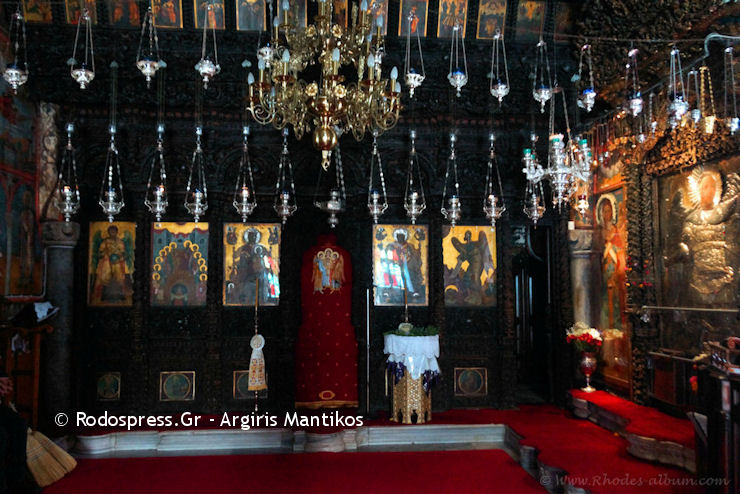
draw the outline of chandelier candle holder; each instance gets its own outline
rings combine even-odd
[[[410,30],[415,18],[418,22],[418,18],[415,14],[411,14],[406,18],[407,22],[406,46],[404,64],[404,77],[406,85],[409,89],[409,97],[413,99],[415,89],[421,86],[425,78],[425,73],[419,29],[418,28],[414,34],[417,48],[420,71],[418,70],[412,60],[411,53],[412,35]]]
[[[125,205],[122,178],[118,152],[115,139],[117,131],[117,87],[118,65],[114,60],[110,65],[111,73],[110,116],[109,132],[110,138],[110,144],[107,153],[105,167],[105,171],[101,185],[99,200],[99,204],[110,222],[113,222],[114,218],[121,210]]]
[[[136,65],[138,69],[145,77],[148,89],[150,87],[151,81],[164,62],[160,58],[158,42],[158,37],[151,7],[149,7],[145,15],[142,27],[137,54]],[[145,48],[145,40],[149,41]]]
[[[67,143],[63,151],[59,168],[59,172],[57,181],[56,196],[57,207],[64,216],[66,222],[70,222],[72,216],[78,212],[80,205],[80,193],[77,178],[75,152],[72,143],[72,137],[74,130],[74,124],[70,122],[66,124],[67,139]]]
[[[387,210],[388,206],[386,187],[385,183],[381,157],[378,149],[377,142],[378,133],[374,130],[373,135],[373,145],[371,154],[370,171],[370,177],[368,191],[368,198],[367,205],[369,213],[372,218],[374,223],[377,224],[379,217]],[[377,170],[378,179],[376,181],[376,168]],[[377,189],[378,185],[380,185],[380,190]]]
[[[67,62],[70,67],[71,77],[79,84],[80,88],[84,90],[92,81],[95,77],[95,71],[94,48],[92,33],[92,21],[88,9],[84,8],[81,16],[77,24],[73,55]],[[77,61],[78,47],[81,55],[85,58],[81,60]],[[84,41],[80,41],[80,32],[84,29],[83,33]],[[84,56],[82,53],[82,44],[84,44]]]
[[[588,81],[585,86],[581,91],[578,97],[577,103],[579,107],[584,109],[588,112],[591,112],[595,103],[596,95],[593,74],[592,62],[591,45],[587,43],[582,46],[579,61],[579,71],[578,78],[582,83],[584,79],[583,68],[584,57],[589,71]]]
[[[241,217],[243,222],[246,222],[248,218],[257,206],[256,199],[256,193],[254,185],[253,172],[249,155],[248,140],[250,133],[250,126],[244,125],[242,129],[243,141],[242,152],[236,184],[232,203],[237,212]]]
[[[669,105],[669,123],[673,129],[677,127],[683,117],[688,111],[689,105],[685,97],[685,91],[680,56],[680,52],[675,46],[670,53],[670,75],[668,91]]]
[[[530,135],[531,147],[523,149],[523,153],[522,162],[524,166],[522,170],[528,182],[539,183],[545,176],[545,172],[543,168],[540,164],[537,158],[535,148],[537,137],[533,131]]]
[[[420,167],[415,145],[417,134],[417,130],[410,130],[410,144],[409,163],[407,171],[406,184],[404,198],[404,208],[412,224],[416,224],[416,221],[426,208],[426,204]]]
[[[492,96],[496,97],[500,105],[505,96],[509,94],[510,90],[507,59],[503,34],[497,29],[493,38],[492,55],[489,90]]]
[[[628,53],[629,60],[626,65],[625,74],[625,87],[627,91],[627,106],[632,116],[636,117],[642,112],[644,103],[641,95],[638,71],[637,56],[639,51],[633,47]]]
[[[328,222],[332,229],[338,225],[339,220],[338,215],[346,210],[346,194],[340,146],[338,144],[333,154],[336,174],[335,184],[330,188],[328,200],[318,201],[318,196],[320,188],[321,175],[326,172],[320,168],[319,172],[319,178],[315,196],[314,205],[329,215]],[[336,133],[340,134],[338,128]]]
[[[553,92],[552,85],[552,81],[547,50],[547,45],[541,37],[536,46],[536,52],[535,69],[533,83],[533,96],[535,101],[541,104],[541,113],[544,113],[546,104],[552,96]]]
[[[700,111],[703,117],[703,129],[706,134],[711,134],[713,133],[716,120],[716,113],[710,69],[704,64],[700,69],[700,82],[698,94],[699,104]],[[707,106],[707,99],[709,100],[709,104]]]
[[[483,211],[491,224],[491,229],[495,231],[496,222],[506,210],[503,200],[503,192],[499,169],[495,153],[495,137],[492,132],[489,136],[489,157],[487,167],[486,188],[483,203]],[[497,183],[498,187],[494,186],[494,179]]]
[[[468,73],[465,46],[461,23],[458,20],[453,27],[452,33],[450,55],[450,65],[447,78],[452,87],[456,90],[456,96],[461,97],[461,88],[467,84],[468,80]]]
[[[201,57],[199,61],[195,66],[195,69],[202,78],[204,90],[208,88],[208,84],[221,70],[218,59],[218,54],[215,22],[211,24],[211,13],[213,10],[213,4],[211,1],[207,6],[207,11],[204,16],[204,21],[202,37]],[[211,27],[212,39],[212,51],[208,49],[208,28]]]
[[[275,195],[274,209],[281,219],[283,225],[285,225],[288,218],[296,212],[297,208],[295,186],[293,175],[293,169],[287,144],[288,128],[282,129],[283,143],[279,164]]]
[[[25,84],[28,79],[27,49],[26,30],[25,20],[21,12],[19,3],[17,7],[16,12],[12,15],[8,33],[9,37],[8,44],[8,51],[10,54],[9,61],[6,65],[3,72],[3,78],[10,86],[16,95],[18,88]]]
[[[356,140],[360,141],[368,130],[377,129],[382,132],[396,126],[401,108],[401,89],[397,69],[391,70],[389,79],[382,78],[382,62],[384,53],[383,20],[379,15],[377,24],[373,26],[372,13],[364,0],[359,9],[353,5],[350,28],[346,28],[332,22],[332,1],[318,0],[318,14],[306,29],[301,29],[290,19],[288,1],[284,0],[282,6],[282,18],[275,18],[269,47],[261,47],[258,52],[258,78],[250,78],[247,101],[248,109],[257,122],[264,125],[270,123],[279,129],[291,125],[297,139],[313,127],[313,145],[322,155],[322,167],[327,170],[331,162],[331,153],[336,148],[338,140],[335,128],[352,133]],[[308,65],[317,65],[320,69],[314,80],[301,79],[301,75]],[[345,74],[356,73],[356,81],[347,80]]]
[[[736,79],[735,75],[733,54],[734,46],[727,46],[724,51],[724,111],[726,123],[730,133],[734,135],[740,128],[740,119],[738,116]]]
[[[461,218],[461,207],[459,189],[459,184],[457,166],[457,159],[455,145],[457,138],[455,133],[450,133],[450,154],[447,162],[447,166],[445,176],[445,182],[443,190],[442,205],[440,210],[445,219],[454,227]],[[448,197],[448,183],[450,175],[454,181],[453,186],[449,188],[455,191]]]

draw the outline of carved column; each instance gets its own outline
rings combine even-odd
[[[41,370],[41,423],[51,425],[56,414],[60,412],[70,413],[72,404],[72,340],[74,293],[74,248],[79,238],[80,232],[79,224],[54,221],[42,223],[42,239],[46,254],[46,299],[60,310],[51,322],[55,329],[44,341]]]
[[[570,251],[570,268],[573,303],[574,322],[584,322],[590,327],[594,327],[596,322],[593,313],[591,302],[597,288],[593,278],[596,251],[592,250],[593,240],[593,229],[574,229],[568,231],[568,236]]]

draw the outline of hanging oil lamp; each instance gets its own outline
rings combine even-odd
[[[202,95],[200,87],[196,87],[196,106],[195,113],[196,125],[195,129],[196,141],[196,146],[191,159],[188,178],[185,195],[184,206],[188,213],[192,215],[196,224],[208,209],[207,186],[205,171],[205,159],[201,141],[203,132],[202,115]]]
[[[461,218],[461,207],[459,191],[459,184],[457,166],[457,158],[455,148],[455,143],[457,139],[455,133],[450,133],[450,154],[447,162],[447,166],[445,176],[445,182],[443,190],[442,205],[440,210],[445,219],[454,227]],[[448,198],[448,182],[451,177],[454,181],[452,186],[453,191]]]
[[[668,91],[669,101],[669,124],[674,128],[678,125],[683,117],[687,113],[689,106],[685,98],[685,94],[679,49],[674,47],[670,53],[670,79]]]
[[[543,217],[546,210],[542,200],[543,194],[541,182],[536,184],[528,180],[526,188],[524,206],[523,210],[525,214],[533,223],[536,226],[539,220]]]
[[[552,86],[548,56],[547,51],[547,46],[541,36],[536,48],[536,53],[535,70],[533,82],[533,96],[536,102],[540,103],[541,107],[541,113],[545,112],[545,104],[549,101],[552,96]]]
[[[410,130],[410,144],[409,163],[407,171],[405,192],[404,199],[404,208],[412,224],[416,224],[416,221],[426,208],[426,205],[419,162],[415,146],[415,142],[417,135],[416,130]]]
[[[239,166],[239,170],[232,203],[237,212],[241,217],[243,222],[246,222],[248,218],[257,206],[256,199],[251,162],[249,157],[248,138],[250,134],[250,129],[248,125],[244,125],[242,129],[243,141],[242,154]]]
[[[212,54],[207,50],[208,38],[208,28],[210,23],[211,15],[213,8],[213,4],[209,2],[206,13],[205,11],[202,38],[202,45],[201,58],[194,68],[202,78],[204,90],[208,88],[208,83],[220,72],[221,68],[218,61],[218,57],[215,20],[211,27],[213,43]]]
[[[740,127],[740,118],[738,117],[736,89],[736,79],[734,73],[733,46],[727,46],[724,51],[724,71],[725,117],[726,122],[731,134],[735,134]]]
[[[279,162],[278,175],[276,186],[274,209],[281,219],[283,225],[285,225],[288,218],[294,214],[297,209],[295,187],[293,176],[293,169],[289,153],[287,141],[288,133],[288,128],[282,129],[283,141],[282,151]]]
[[[373,130],[373,145],[371,153],[370,174],[367,205],[370,216],[373,218],[373,222],[377,224],[379,217],[388,209],[387,195],[381,157],[378,148],[377,142],[378,130]],[[376,178],[376,169],[378,177]],[[380,190],[377,189],[380,184]]]
[[[491,95],[497,98],[500,105],[505,96],[509,94],[510,88],[504,38],[498,28],[493,38],[490,87],[489,88]],[[503,64],[503,71],[501,67]]]
[[[489,157],[487,165],[487,169],[486,186],[483,203],[483,210],[491,224],[491,228],[495,229],[496,222],[506,210],[503,200],[503,193],[500,175],[495,153],[495,137],[492,132],[489,136]],[[498,183],[498,188],[494,184],[495,179]]]
[[[12,60],[6,64],[3,74],[3,78],[11,87],[16,95],[18,88],[26,83],[28,79],[27,48],[26,35],[26,28],[25,19],[21,13],[20,4],[17,7],[16,12],[12,15],[9,30],[8,51]]]
[[[151,164],[147,184],[147,189],[144,203],[147,208],[155,217],[156,221],[161,221],[161,217],[165,214],[168,204],[167,198],[166,177],[166,168],[165,164],[163,142],[165,129],[164,120],[164,104],[165,100],[164,85],[164,69],[159,73],[158,80],[157,94],[158,102],[158,117],[156,130],[157,134],[157,145],[155,151],[154,157]]]
[[[101,185],[99,203],[110,223],[114,218],[125,205],[119,155],[116,145],[115,139],[117,131],[117,85],[118,65],[115,61],[110,64],[111,70],[110,123],[109,126],[110,144],[107,153],[105,167],[105,173]]]
[[[686,87],[686,103],[690,105],[692,88],[693,88],[695,104],[693,108],[688,113],[692,121],[694,126],[698,125],[702,117],[700,107],[701,102],[699,96],[700,95],[699,88],[699,71],[691,69],[687,74]]]
[[[700,103],[700,110],[703,117],[703,129],[706,134],[713,134],[716,118],[716,114],[711,76],[709,69],[705,64],[700,69],[700,85],[698,95]],[[709,105],[707,108],[707,95],[708,93]]]
[[[456,89],[456,96],[461,97],[461,88],[467,84],[468,80],[468,74],[465,47],[461,24],[458,22],[453,26],[452,34],[450,56],[450,65],[447,78],[452,87]]]
[[[70,66],[71,77],[79,84],[80,88],[84,90],[92,81],[95,77],[95,70],[94,49],[91,25],[92,21],[90,17],[88,9],[84,7],[82,15],[78,22],[77,26],[73,53],[72,57],[67,62]],[[84,23],[84,58],[80,61],[77,60],[78,44],[81,44],[80,39],[80,33]],[[80,52],[82,51],[80,46]]]
[[[415,89],[419,87],[425,79],[425,74],[422,49],[421,46],[419,30],[414,33],[417,47],[419,64],[420,72],[417,69],[411,57],[411,29],[415,16],[411,13],[407,18],[407,26],[406,45],[404,65],[405,76],[405,82],[409,89],[409,97],[413,99]]]
[[[137,54],[136,65],[140,72],[144,75],[148,89],[150,86],[151,80],[162,65],[163,61],[160,59],[158,43],[158,37],[151,7],[149,7],[144,17]],[[148,47],[143,51],[144,42],[148,37]]]
[[[581,47],[579,63],[579,73],[578,77],[580,81],[583,81],[583,62],[585,57],[589,73],[589,80],[586,86],[581,91],[578,97],[577,105],[589,112],[590,112],[595,104],[596,94],[594,83],[591,50],[591,45],[587,43]]]
[[[70,122],[66,124],[67,139],[67,143],[63,151],[59,169],[57,184],[57,206],[65,218],[65,222],[70,222],[72,215],[76,214],[80,206],[80,194],[77,180],[75,151],[72,144],[72,135],[74,131],[74,124]]]
[[[627,105],[632,116],[636,117],[642,112],[644,103],[641,94],[640,89],[637,60],[638,50],[633,47],[628,53],[629,62],[626,64],[625,79],[625,88],[627,88],[628,96],[628,103]]]
[[[338,215],[345,211],[346,199],[346,195],[340,146],[338,143],[332,154],[334,159],[335,169],[335,182],[330,189],[328,199],[321,201],[318,200],[320,189],[321,176],[324,172],[323,168],[318,171],[320,175],[315,194],[314,205],[323,211],[329,214],[328,223],[333,230],[338,224],[339,220]],[[339,134],[339,129],[334,130]]]

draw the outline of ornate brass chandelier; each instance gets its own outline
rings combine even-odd
[[[322,152],[322,167],[328,168],[332,152],[338,143],[335,126],[345,133],[351,132],[357,140],[361,140],[367,131],[377,130],[381,132],[396,126],[401,108],[400,87],[397,67],[391,70],[389,79],[382,78],[382,63],[385,53],[383,34],[383,18],[379,15],[373,28],[372,14],[366,0],[352,8],[351,27],[345,28],[332,22],[332,0],[318,0],[318,15],[306,29],[300,29],[290,15],[288,0],[283,0],[281,12],[283,18],[274,17],[271,41],[258,50],[258,78],[249,77],[246,107],[258,123],[265,124],[271,123],[278,129],[291,125],[297,139],[313,127],[313,146]],[[321,70],[312,79],[301,79],[299,75],[311,66],[316,66]],[[356,78],[356,82],[348,82],[348,77]]]

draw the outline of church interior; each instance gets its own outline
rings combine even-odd
[[[0,494],[321,492],[610,493],[740,493],[740,65],[740,2],[730,0],[72,0],[2,0],[0,13],[0,287]]]

